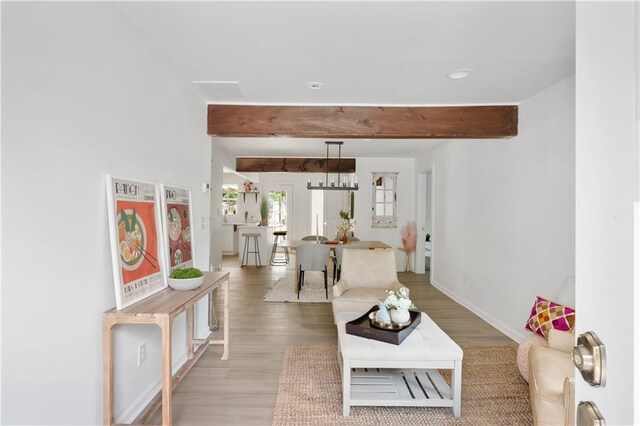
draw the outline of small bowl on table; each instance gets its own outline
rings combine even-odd
[[[168,282],[169,286],[175,290],[192,290],[196,289],[202,285],[204,281],[204,276],[200,276],[202,277],[179,279],[177,278],[168,278]]]

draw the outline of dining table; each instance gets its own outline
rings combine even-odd
[[[328,246],[331,250],[332,255],[335,255],[335,247],[342,246],[348,247],[350,243],[357,243],[360,245],[365,244],[369,244],[369,250],[380,249],[389,249],[392,247],[382,242],[373,240],[369,241],[359,240],[348,241],[346,244],[341,241],[330,240],[323,243],[315,240],[284,240],[278,243],[279,248],[280,247],[294,250],[301,245],[306,244],[323,244]],[[297,292],[298,278],[299,271],[296,266],[295,251],[291,255],[291,262],[293,262],[295,271],[294,292]],[[329,268],[327,264],[328,274],[329,276],[333,276],[333,268]]]
[[[345,243],[338,241],[334,241],[330,240],[319,244],[324,244],[328,246],[333,250],[340,245],[345,245],[347,248],[350,243],[358,243],[360,244],[365,243],[369,243],[369,249],[387,249],[392,247],[380,241],[365,241],[355,240]],[[294,249],[299,246],[303,244],[318,244],[317,240],[284,240],[279,242],[277,246],[290,249],[292,248]]]

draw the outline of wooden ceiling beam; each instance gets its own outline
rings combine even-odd
[[[327,170],[327,158],[284,158],[250,157],[236,157],[236,172],[277,172],[310,173],[325,173]],[[356,170],[356,158],[341,158],[339,170],[338,167],[338,160],[330,157],[329,162],[329,173],[354,173]]]
[[[518,135],[518,107],[513,105],[433,107],[371,107],[329,106],[208,105],[208,134],[212,136],[233,137],[267,137],[338,138],[441,139],[464,139],[509,138]]]

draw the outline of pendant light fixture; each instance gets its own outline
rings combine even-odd
[[[333,190],[354,191],[359,189],[357,178],[355,175],[353,181],[345,179],[341,180],[340,166],[341,158],[341,148],[344,142],[340,141],[324,141],[327,147],[325,180],[319,182],[317,186],[312,185],[311,180],[307,180],[307,189],[312,190]],[[337,172],[337,182],[333,179],[329,182],[329,150],[332,145],[338,145]]]

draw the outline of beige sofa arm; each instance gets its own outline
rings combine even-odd
[[[548,348],[570,353],[573,349],[575,340],[575,334],[572,332],[567,332],[554,329],[550,329],[548,336]]]
[[[342,279],[336,283],[333,287],[333,297],[340,297],[349,287],[349,283],[345,280]]]
[[[565,377],[563,385],[563,402],[565,409],[565,426],[571,426],[575,425],[575,383],[573,378]]]
[[[342,279],[336,283],[333,287],[333,297],[339,297],[347,291],[351,286],[346,280]],[[405,288],[408,295],[410,290],[402,284],[397,281],[388,286],[386,289],[398,291],[402,288]]]

